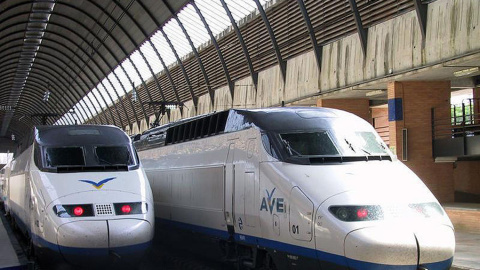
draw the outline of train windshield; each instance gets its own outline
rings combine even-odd
[[[133,160],[131,156],[128,148],[124,146],[100,146],[95,148],[95,152],[97,160],[99,164],[116,165],[118,164],[123,165],[133,165],[132,162]]]
[[[334,155],[340,155],[337,149],[325,130],[321,132],[292,133],[286,133],[280,134],[281,140],[290,156],[301,156]]]
[[[135,169],[139,165],[132,147],[128,145],[106,146],[84,145],[83,146],[69,147],[56,147],[52,146],[48,147],[43,147],[43,169],[61,171],[73,171],[78,170],[85,171],[102,169],[103,170],[122,170]]]
[[[359,132],[352,132],[345,134],[343,140],[344,141],[340,140],[340,144],[344,150],[345,154],[362,155],[388,155],[385,144],[381,140],[376,134],[366,131],[361,131]]]
[[[278,137],[282,146],[281,152],[285,153],[286,156],[292,158],[317,157],[333,157],[384,156],[388,156],[389,154],[386,146],[383,142],[374,132],[368,131],[349,131],[343,130],[340,132],[331,130],[325,131],[316,131],[304,130],[306,131],[287,132],[283,133],[279,131]]]
[[[85,165],[85,160],[83,150],[81,147],[49,147],[51,148],[46,148],[45,153],[45,159],[47,167],[68,166],[76,166]]]

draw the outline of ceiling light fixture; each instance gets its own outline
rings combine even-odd
[[[460,77],[467,76],[480,71],[480,68],[478,67],[474,67],[472,68],[466,69],[458,71],[456,71],[452,74],[456,77]]]

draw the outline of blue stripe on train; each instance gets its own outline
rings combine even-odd
[[[353,269],[377,269],[396,270],[417,269],[417,265],[389,265],[360,261],[347,258],[343,256],[303,247],[258,237],[240,234],[235,234],[235,240],[252,245],[257,245],[263,247],[285,252],[291,254],[309,258],[318,259],[322,261],[333,263],[342,266],[349,267]],[[156,221],[160,224],[168,225],[187,230],[195,231],[224,239],[228,239],[228,232],[220,230],[179,222],[157,218]],[[422,266],[428,269],[448,269],[451,265],[453,261],[453,257],[444,261],[436,262],[434,263],[422,264]]]

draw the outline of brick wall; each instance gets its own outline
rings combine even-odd
[[[317,100],[317,107],[322,107],[338,109],[346,111],[354,114],[362,118],[368,122],[371,123],[372,118],[370,110],[369,99],[321,99]]]
[[[454,183],[455,191],[477,195],[480,195],[480,161],[460,161],[456,163],[454,171]]]
[[[371,108],[372,118],[372,123],[377,132],[387,145],[389,145],[389,131],[388,112],[388,108],[384,108],[382,107],[380,108]]]
[[[435,163],[433,159],[432,152],[431,121],[431,108],[434,107],[446,108],[443,110],[436,110],[436,114],[440,117],[449,117],[450,82],[446,81],[433,81],[428,82],[420,81],[408,81],[406,82],[390,82],[388,86],[388,99],[397,98],[401,98],[403,103],[403,120],[390,122],[390,146],[400,159],[402,159],[402,129],[406,128],[408,132],[407,159],[404,163],[420,177],[440,202],[454,202],[454,195],[453,166],[451,163]]]

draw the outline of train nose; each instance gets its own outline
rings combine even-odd
[[[407,228],[398,226],[392,226],[372,227],[360,229],[352,232],[348,234],[345,240],[345,255],[347,258],[348,264],[351,269],[397,269],[410,269],[414,270],[419,269],[449,269],[453,261],[454,245],[454,235],[453,231],[450,227],[443,225],[431,226],[425,227],[420,226]]]
[[[119,260],[130,262],[134,262],[139,260],[149,246],[153,235],[153,229],[151,225],[148,221],[135,219],[120,219],[113,220],[79,221],[67,223],[60,226],[57,233],[57,242],[61,253],[66,261],[74,265],[82,266],[87,264],[90,265],[100,266]]]

